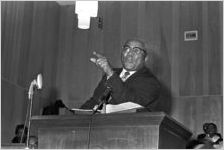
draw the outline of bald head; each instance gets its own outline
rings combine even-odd
[[[142,41],[138,39],[128,39],[125,43],[125,45],[131,42],[134,43],[136,43],[137,46],[143,48],[144,50],[145,46],[145,43]]]

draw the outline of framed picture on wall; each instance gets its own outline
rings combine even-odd
[[[196,30],[192,30],[194,31],[185,31],[184,34],[184,41],[191,41],[198,40],[198,31]]]

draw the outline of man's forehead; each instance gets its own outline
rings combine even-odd
[[[137,47],[144,48],[144,43],[141,42],[136,40],[131,40],[127,41],[125,45],[134,46],[132,47]]]

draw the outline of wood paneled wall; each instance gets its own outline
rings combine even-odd
[[[223,110],[222,105],[222,43],[223,39],[222,34],[222,8],[222,2],[184,2],[178,1],[174,2],[162,1],[99,1],[99,10],[98,15],[103,18],[103,29],[98,28],[97,18],[91,18],[91,28],[88,30],[83,30],[77,29],[77,18],[74,5],[59,6],[56,2],[2,2],[2,61],[2,107],[2,138],[3,142],[9,141],[13,135],[15,124],[23,122],[25,114],[27,101],[26,89],[39,72],[42,72],[44,77],[44,89],[36,95],[36,101],[34,113],[38,113],[41,108],[57,98],[61,98],[68,107],[78,107],[92,95],[93,91],[100,79],[102,74],[100,70],[93,64],[89,60],[93,51],[99,52],[108,57],[114,67],[120,67],[120,56],[121,48],[126,39],[131,38],[137,38],[144,39],[149,47],[152,51],[150,59],[147,64],[159,79],[163,85],[163,93],[160,103],[160,108],[165,108],[168,113],[196,133],[202,132],[202,124],[205,122],[213,122],[217,123],[219,130],[222,131],[222,114]],[[189,30],[198,30],[199,39],[195,41],[184,42],[184,32]],[[13,123],[8,118],[12,118]]]
[[[26,2],[13,1],[9,2],[1,2],[1,51],[1,124],[1,143],[9,142],[13,138],[16,125],[24,123],[27,109],[28,98],[27,98],[29,86],[32,80],[35,79],[38,73],[42,73],[44,77],[44,86],[42,91],[38,92],[34,95],[33,114],[39,114],[41,107],[49,102],[45,101],[49,95],[51,88],[55,87],[56,79],[55,73],[57,68],[56,66],[58,46],[59,14],[59,7],[56,2]]]
[[[72,107],[78,107],[92,95],[93,91],[101,77],[101,71],[96,68],[89,60],[93,51],[99,52],[108,57],[114,67],[120,67],[120,53],[122,45],[126,39],[136,37],[145,40],[152,52],[151,58],[147,64],[157,76],[163,85],[163,94],[160,101],[160,107],[165,108],[168,113],[191,129],[194,133],[198,133],[202,132],[202,126],[204,122],[214,121],[218,126],[220,131],[222,131],[222,51],[222,2],[157,2],[143,1],[139,2],[135,1],[126,2],[122,1],[118,2],[114,1],[102,2],[99,2],[99,9],[98,16],[103,17],[103,29],[98,28],[97,23],[97,18],[91,18],[91,28],[88,30],[83,30],[77,29],[77,21],[73,5],[66,6],[62,6],[60,12],[61,18],[60,22],[59,49],[61,60],[58,60],[57,85],[56,85],[60,92],[60,97],[64,100],[66,104]],[[189,31],[192,30],[198,30],[199,39],[196,41],[184,41],[184,31]],[[204,114],[205,109],[211,110]],[[216,111],[212,111],[215,107]]]

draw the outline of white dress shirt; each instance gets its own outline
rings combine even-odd
[[[129,74],[124,80],[123,78],[123,82],[124,82],[132,75],[137,71],[127,71],[127,70],[123,68],[122,72],[121,72],[119,76],[122,80],[123,75],[124,77],[125,72],[129,72]]]

